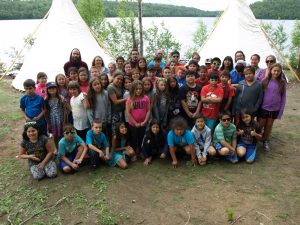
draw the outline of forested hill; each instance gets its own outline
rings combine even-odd
[[[39,19],[43,17],[51,6],[52,0],[0,0],[0,20],[11,19]],[[300,19],[300,0],[262,0],[264,1],[259,1],[252,4],[250,6],[256,18],[263,19]],[[221,12],[211,11],[205,11],[194,8],[188,7],[159,4],[143,3],[143,16],[146,17],[216,17]],[[104,1],[104,12],[106,17],[117,17],[117,1]],[[129,3],[132,4],[129,8],[133,9],[137,8],[136,3]],[[73,0],[75,4],[79,0]],[[136,14],[137,10],[135,10]]]

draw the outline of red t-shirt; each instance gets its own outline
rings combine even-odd
[[[223,100],[222,100],[220,109],[221,111],[224,110],[225,107],[229,98],[229,97],[233,97],[235,94],[234,87],[233,89],[232,85],[228,84],[227,86],[223,86],[222,83],[219,83],[218,86],[222,88],[223,88]]]
[[[202,113],[204,116],[204,117],[212,119],[217,119],[219,114],[220,103],[203,103]],[[211,87],[211,85],[207,85],[203,87],[201,91],[201,97],[209,97],[207,96],[223,98],[223,88],[218,86],[214,87]]]
[[[197,78],[195,81],[196,84],[202,87],[203,87],[209,84],[209,80],[207,79],[203,82],[199,80],[201,79]]]

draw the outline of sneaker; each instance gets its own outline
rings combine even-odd
[[[267,141],[263,141],[263,149],[268,152],[271,150],[269,144],[269,142]]]

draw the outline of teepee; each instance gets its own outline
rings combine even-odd
[[[251,55],[255,54],[259,54],[261,58],[260,66],[265,67],[264,61],[267,56],[274,53],[265,35],[260,26],[260,23],[256,19],[250,8],[244,0],[231,0],[227,8],[216,23],[211,33],[203,45],[198,52],[201,56],[203,65],[206,58],[219,57],[222,61],[225,56],[231,56],[234,58],[235,51],[241,50],[245,53],[246,61],[250,60]]]
[[[53,0],[48,17],[42,24],[38,31],[35,41],[29,52],[25,55],[24,62],[20,71],[14,80],[12,84],[16,89],[23,90],[23,82],[27,79],[31,79],[36,80],[37,72],[45,72],[48,77],[48,81],[54,81],[55,77],[58,73],[64,73],[63,66],[69,59],[72,48],[78,48],[81,53],[81,58],[90,66],[93,58],[97,55],[101,56],[107,65],[113,58],[102,48],[99,45],[93,36],[88,27],[83,20],[71,0]]]

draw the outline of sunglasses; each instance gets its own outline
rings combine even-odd
[[[38,123],[35,121],[30,121],[25,123],[25,127],[27,128],[31,126],[34,126]]]
[[[76,131],[68,131],[64,132],[64,135],[70,135],[71,134],[72,135],[76,134]]]
[[[231,118],[225,118],[220,120],[222,120],[222,122],[226,122],[226,121],[230,122],[231,120]]]
[[[213,61],[213,65],[220,66],[220,63],[214,62]]]
[[[267,60],[266,63],[274,63],[274,61],[272,60]]]

